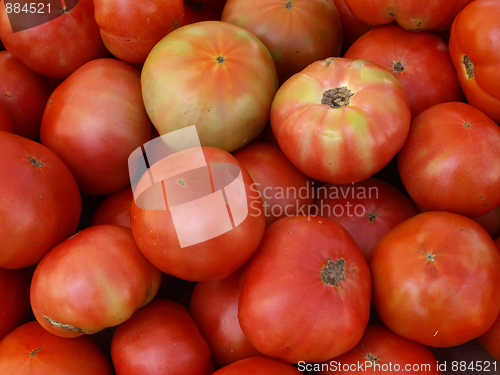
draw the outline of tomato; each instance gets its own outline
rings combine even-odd
[[[347,6],[355,16],[368,23],[375,25],[388,24],[395,21],[403,28],[410,31],[437,30],[447,27],[453,20],[457,13],[471,0],[408,0],[404,1],[392,0],[345,0]]]
[[[264,211],[266,218],[266,227],[280,218],[300,214],[309,214],[313,203],[313,196],[312,192],[313,184],[312,180],[297,169],[285,156],[278,146],[273,144],[255,141],[232,154],[244,166],[251,176],[254,182],[251,188],[253,196],[262,199]]]
[[[63,13],[56,18],[36,26],[13,32],[5,7],[0,7],[0,37],[7,51],[22,62],[29,68],[42,75],[57,78],[65,78],[85,63],[94,59],[109,56],[99,33],[99,28],[94,18],[94,6],[92,0],[72,0],[56,4],[51,1],[50,13],[48,6],[44,13],[36,14],[38,20],[44,15],[50,18],[55,13]]]
[[[70,168],[78,183],[82,193],[93,195],[106,195],[119,190],[130,183],[128,156],[138,147],[151,139],[151,123],[146,113],[142,99],[139,71],[124,62],[114,59],[97,59],[87,63],[60,84],[52,93],[45,109],[40,130],[41,143],[56,153]]]
[[[24,137],[31,139],[35,139],[39,136],[41,121],[46,103],[50,95],[51,91],[47,78],[33,71],[16,58],[8,51],[2,51],[0,54],[0,74],[2,78],[0,82],[0,102],[5,108],[9,114],[12,120],[15,133]]]
[[[201,151],[197,148],[190,148],[171,155],[153,164],[149,173],[145,174],[134,191],[134,198],[131,209],[131,226],[134,237],[142,253],[158,268],[168,274],[191,281],[213,281],[229,275],[241,266],[253,255],[259,244],[265,230],[265,220],[260,199],[251,192],[253,180],[243,166],[228,152],[216,148],[202,147]],[[232,201],[224,203],[222,187]],[[151,186],[150,173],[157,183]],[[200,157],[205,166],[199,166]],[[163,188],[167,194],[166,206]],[[210,177],[215,181],[212,188]]]
[[[367,262],[353,238],[341,225],[329,219],[315,216],[291,216],[280,219],[267,228],[259,248],[247,264],[243,277],[238,305],[238,318],[242,330],[253,346],[263,354],[292,363],[304,362],[320,362],[342,354],[353,348],[361,338],[368,322],[370,313],[371,279]]]
[[[73,176],[68,168],[59,157],[46,147],[36,142],[14,134],[0,131],[0,155],[3,161],[0,165],[0,194],[2,201],[0,208],[0,241],[2,248],[0,255],[0,267],[9,269],[16,268],[23,268],[36,264],[50,249],[75,232],[79,223],[81,211],[81,201],[79,189]]]
[[[113,224],[126,226],[130,228],[130,213],[133,197],[133,193],[130,185],[127,186],[116,192],[106,196],[98,206],[93,214],[91,221],[91,225]]]
[[[111,348],[111,355],[116,375],[137,374],[163,374],[167,372],[173,374],[202,375],[211,373],[212,366],[210,358],[210,351],[208,346],[188,312],[183,306],[173,301],[165,299],[155,299],[147,306],[140,309],[127,321],[117,327],[112,339]]]
[[[500,8],[496,0],[475,0],[465,7],[455,18],[450,31],[449,48],[452,61],[456,69],[458,78],[467,99],[468,103],[480,109],[496,122],[500,124],[500,73],[497,67],[500,62],[500,25],[498,21],[500,17]]]
[[[500,291],[497,286],[500,282],[500,254],[494,242],[485,229],[471,219],[458,214],[442,211],[431,211],[418,214],[395,227],[377,242],[370,259],[373,283],[373,305],[382,322],[394,332],[408,339],[433,347],[449,347],[462,344],[483,334],[492,326],[500,309]]]
[[[26,269],[19,269],[11,270],[0,268],[0,299],[2,307],[0,311],[0,340],[4,338],[8,333],[22,324],[28,321],[31,312],[29,295],[30,285],[30,276]]]
[[[275,62],[279,79],[281,83],[313,62],[319,60],[340,55],[342,47],[342,28],[338,11],[332,0],[297,0],[293,1],[271,0],[265,1],[256,6],[254,1],[248,0],[227,0],[221,16],[221,20],[243,27],[257,36],[269,50]]]
[[[434,33],[429,31],[417,32],[408,31],[393,23],[394,24],[378,26],[367,32],[354,42],[347,50],[344,55],[345,58],[370,60],[390,70],[403,85],[409,100],[413,118],[425,109],[442,102],[457,101],[464,101],[462,89],[458,81],[456,72],[451,60],[446,42]]]
[[[325,375],[334,373],[349,374],[357,374],[362,373],[368,375],[384,373],[394,374],[401,371],[407,374],[423,374],[436,375],[441,373],[437,367],[437,363],[436,358],[429,348],[423,345],[399,336],[381,324],[369,324],[363,336],[355,348],[344,354],[333,359],[314,366],[311,368],[317,368],[316,375]]]
[[[7,110],[6,110],[4,106],[0,101],[0,131],[11,132],[9,133],[14,133],[14,125],[12,121],[11,117]]]
[[[353,60],[345,58],[328,58],[311,64],[306,68],[289,79],[279,88],[273,100],[270,116],[270,120],[273,132],[285,156],[300,170],[307,175],[320,181],[341,184],[355,182],[368,178],[377,172],[389,162],[403,146],[409,131],[411,117],[408,99],[403,86],[392,73],[374,63],[364,60]]]
[[[189,307],[189,312],[209,345],[212,359],[216,368],[222,367],[239,360],[260,354],[250,343],[242,331],[238,319],[238,303],[240,292],[240,280],[244,270],[244,266],[225,278],[211,282],[197,282],[192,292]]]
[[[334,3],[338,11],[342,27],[343,44],[343,49],[347,48],[362,35],[374,27],[374,25],[369,24],[361,20],[353,14],[347,6],[345,0],[333,0]]]
[[[5,374],[30,375],[40,374],[63,375],[67,374],[78,375],[112,375],[113,371],[111,365],[98,345],[89,337],[84,336],[70,339],[57,336],[50,333],[43,329],[37,321],[30,321],[17,328],[0,341],[0,373]]]
[[[213,21],[220,20],[220,16],[216,10],[207,2],[194,1],[188,0],[184,0],[184,20],[183,25],[186,25],[197,22],[214,20]]]
[[[284,361],[274,358],[263,356],[255,356],[236,361],[219,369],[212,374],[215,375],[273,375],[277,374],[284,375],[298,375],[302,374],[296,367]]]
[[[424,111],[412,121],[410,132],[406,143],[398,154],[397,159],[401,180],[412,199],[425,210],[441,210],[453,212],[472,217],[484,215],[491,211],[500,204],[500,151],[497,147],[500,141],[500,128],[480,110],[468,104],[459,102],[450,102],[438,104]]]
[[[148,1],[147,6],[143,3],[131,0],[94,0],[95,14],[95,19],[100,28],[100,33],[107,48],[113,55],[124,61],[134,64],[142,64],[155,44],[171,31],[183,24],[184,10],[184,0],[165,0]]]
[[[163,38],[152,50],[143,67],[141,79],[145,107],[155,127],[161,135],[186,127],[195,125],[201,141],[201,145],[220,148],[229,152],[233,152],[253,140],[263,130],[269,119],[269,112],[273,97],[278,87],[277,74],[273,59],[265,46],[255,35],[240,27],[221,21],[205,21],[184,26],[173,31]]]
[[[144,257],[135,244],[130,228],[116,225],[100,225],[86,228],[53,248],[36,267],[31,284],[30,299],[35,318],[45,329],[54,334],[65,337],[73,337],[99,332],[105,328],[115,326],[129,319],[136,310],[150,302],[157,293],[161,280],[161,272],[152,266]]]
[[[341,224],[353,237],[368,261],[374,246],[381,237],[398,224],[413,216],[417,213],[412,203],[403,193],[393,186],[375,177],[371,178],[349,185],[337,185],[327,184],[319,187],[315,193],[315,203],[317,207],[317,214],[331,219]]]

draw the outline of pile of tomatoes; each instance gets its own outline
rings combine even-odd
[[[98,0],[22,2],[2,0],[0,6],[0,256],[0,374],[303,374],[405,372],[419,374],[498,372],[500,356],[500,14],[498,0],[377,1],[355,0]],[[483,358],[442,360],[435,353],[474,342],[481,348]]]

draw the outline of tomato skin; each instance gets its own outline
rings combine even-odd
[[[0,268],[0,299],[2,306],[0,313],[0,341],[10,332],[22,324],[28,321],[31,311],[29,295],[30,285],[30,276],[26,269],[19,269],[11,270]]]
[[[7,111],[1,101],[0,103],[0,131],[6,131],[4,132],[14,133],[14,125],[10,115]]]
[[[130,213],[133,197],[133,193],[130,185],[128,185],[117,192],[107,195],[96,209],[91,220],[91,225],[113,224],[118,225],[122,225],[130,228]]]
[[[205,21],[220,21],[220,16],[218,12],[207,2],[194,1],[190,0],[184,0],[184,21],[182,26],[198,22]]]
[[[500,123],[500,74],[497,67],[500,62],[500,28],[498,20],[500,16],[500,11],[497,0],[475,0],[465,7],[456,17],[453,22],[450,33],[449,46],[451,58],[457,72],[458,79],[461,85],[468,103],[483,111],[496,123]],[[464,60],[467,56],[468,60]]]
[[[413,118],[424,110],[434,105],[442,102],[461,101],[465,99],[449,54],[448,45],[438,36],[431,31],[417,32],[408,31],[394,23],[387,25],[381,25],[367,32],[355,41],[345,52],[344,57],[354,59],[365,59],[376,63],[390,70],[403,85],[409,100]]]
[[[57,336],[48,332],[35,321],[31,321],[20,326],[0,341],[0,373],[5,374],[32,375],[62,375],[66,374],[79,375],[112,375],[113,371],[111,365],[98,345],[89,337],[84,336],[70,339]]]
[[[33,71],[7,51],[2,51],[0,54],[0,73],[2,77],[0,84],[0,102],[5,108],[10,115],[14,126],[14,133],[30,139],[36,139],[39,135],[41,122],[45,106],[51,92],[50,86],[47,78]]]
[[[148,305],[139,310],[128,320],[117,327],[111,342],[111,355],[116,375],[125,375],[146,374],[150,375],[170,373],[175,374],[202,375],[211,373],[210,350],[205,340],[200,333],[198,328],[186,309],[178,303],[167,299],[155,299]]]
[[[263,356],[255,356],[236,361],[221,368],[214,372],[213,375],[273,375],[277,374],[284,375],[298,375],[303,374],[296,367],[284,361],[274,358]]]
[[[78,1],[66,1],[65,9],[52,3],[52,12],[64,12],[62,16],[32,28],[13,33],[10,24],[5,7],[0,7],[0,38],[8,51],[35,72],[45,76],[64,79],[85,63],[94,59],[109,56],[99,33],[99,28],[94,18],[94,6],[92,0],[80,0]],[[69,41],[61,44],[61,40]]]
[[[117,59],[97,59],[85,64],[58,86],[53,92],[46,106],[40,130],[41,143],[48,147],[64,160],[77,180],[82,193],[92,195],[106,195],[121,189],[130,183],[128,159],[130,154],[144,143],[151,139],[151,123],[143,105],[140,83],[140,73],[128,64]]]
[[[496,287],[500,281],[500,254],[494,242],[485,229],[471,219],[461,215],[442,211],[430,211],[416,215],[397,226],[379,240],[374,249],[370,261],[373,283],[373,305],[382,322],[390,329],[401,336],[428,346],[437,347],[449,347],[462,344],[479,336],[486,332],[494,322],[500,308],[500,290]]]
[[[75,337],[100,331],[105,328],[115,326],[129,319],[136,310],[150,302],[157,293],[161,280],[161,273],[145,259],[135,243],[130,228],[116,225],[100,225],[86,228],[59,244],[48,253],[37,266],[33,275],[30,294],[31,304],[35,318],[49,332],[64,337]]]
[[[281,359],[289,363],[308,362],[320,362],[342,354],[354,347],[362,336],[370,316],[371,277],[367,262],[351,235],[339,224],[327,218],[311,216],[293,216],[280,219],[267,228],[259,248],[247,264],[241,287],[238,309],[238,318],[242,330],[256,349],[265,355]]]
[[[0,131],[0,155],[4,161],[0,166],[0,174],[3,178],[0,183],[0,194],[2,201],[0,208],[0,241],[2,248],[0,255],[0,267],[10,269],[29,267],[39,262],[48,251],[64,239],[74,233],[79,223],[82,205],[79,189],[74,178],[69,169],[59,157],[46,147],[36,142],[15,134]]]
[[[500,129],[491,119],[478,109],[466,103],[456,102],[438,104],[424,111],[412,121],[410,132],[407,141],[398,154],[397,161],[401,179],[408,193],[415,203],[425,210],[440,210],[454,212],[470,217],[484,216],[500,204],[500,150],[496,148],[500,140]]]
[[[273,59],[264,44],[255,35],[240,27],[223,21],[203,21],[178,28],[167,35],[155,45],[144,64],[141,77],[142,90],[146,109],[155,127],[161,135],[195,124],[202,146],[218,147],[231,153],[252,141],[262,131],[268,122],[271,103],[278,86],[278,79]]]
[[[361,20],[353,14],[347,6],[345,0],[333,0],[339,14],[342,27],[343,43],[342,43],[344,51],[355,41],[362,35],[374,27],[374,25],[371,25]]]
[[[300,170],[307,175],[319,181],[340,184],[345,184],[362,180],[372,176],[388,163],[402,147],[408,134],[411,120],[410,108],[404,88],[391,72],[374,63],[364,60],[355,60],[344,58],[331,58],[315,62],[286,81],[278,90],[273,100],[270,117],[272,129],[280,147],[289,160]]]
[[[296,0],[292,2],[285,2],[281,0],[270,0],[262,2],[256,7],[254,1],[246,0],[227,0],[221,16],[221,20],[243,27],[257,36],[268,49],[273,57],[281,83],[313,62],[319,60],[340,55],[342,47],[342,28],[338,11],[332,0]]]

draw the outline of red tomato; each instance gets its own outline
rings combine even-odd
[[[183,24],[184,10],[184,0],[156,0],[145,3],[132,0],[94,0],[95,12],[95,19],[100,28],[100,33],[107,48],[113,55],[124,61],[134,64],[142,64],[155,44],[171,31]]]
[[[43,374],[58,375],[64,375],[68,374],[75,375],[112,375],[113,371],[111,365],[98,345],[89,337],[65,338],[54,335],[42,328],[38,322],[32,321],[17,328],[0,341],[0,373],[4,374],[29,375],[39,375]]]
[[[112,359],[116,375],[157,374],[170,374],[203,375],[212,373],[212,367],[209,347],[186,309],[181,305],[173,301],[165,299],[155,299],[147,306],[140,309],[127,321],[118,326],[112,339],[111,348]]]
[[[0,255],[0,267],[7,268],[23,268],[36,264],[50,249],[75,232],[79,223],[81,211],[81,198],[75,179],[68,168],[59,157],[46,147],[36,142],[14,134],[0,131],[0,156],[3,161],[0,165],[0,194],[2,201],[0,208],[0,241],[2,248]]]
[[[480,109],[496,122],[500,124],[500,71],[498,67],[500,61],[500,8],[497,0],[475,0],[468,5],[457,15],[451,27],[449,45],[451,58],[457,72],[458,78],[467,99],[468,103]]]
[[[406,30],[395,24],[391,24],[377,27],[367,32],[354,42],[344,54],[345,58],[370,60],[390,70],[403,85],[408,97],[413,118],[424,110],[438,103],[464,100],[462,89],[458,81],[456,72],[450,57],[447,44],[433,32],[414,32]]]
[[[131,228],[130,222],[131,208],[133,197],[133,193],[130,185],[128,185],[120,190],[105,197],[93,214],[91,221],[91,225],[113,224],[125,226]]]
[[[189,312],[209,345],[212,359],[217,369],[244,358],[261,355],[252,345],[242,331],[238,319],[238,303],[240,292],[240,281],[244,266],[228,276],[214,282],[200,282],[196,284],[192,292],[189,307]]]
[[[4,132],[14,133],[14,125],[10,115],[5,108],[1,101],[0,102],[0,131],[6,131]]]
[[[151,123],[148,117],[142,100],[139,71],[122,61],[113,59],[98,59],[85,64],[55,89],[47,103],[40,130],[41,142],[63,159],[75,176],[82,193],[93,195],[104,195],[116,192],[130,183],[128,160],[130,154],[144,143],[151,139]]]
[[[281,149],[290,161],[305,174],[317,180],[332,183],[343,184],[360,181],[373,175],[388,163],[402,147],[407,137],[411,121],[410,108],[404,88],[391,72],[374,63],[364,60],[353,60],[345,58],[329,58],[312,64],[286,81],[278,90],[273,100],[270,117],[272,129]]]
[[[293,1],[269,0],[261,2],[257,7],[254,0],[227,0],[221,16],[221,20],[243,27],[257,36],[269,50],[275,62],[279,79],[281,83],[313,62],[319,60],[340,55],[342,47],[342,28],[338,11],[332,0],[297,0]]]
[[[500,142],[500,128],[480,110],[468,104],[459,102],[451,102],[438,104],[424,111],[412,121],[408,140],[398,154],[397,159],[401,180],[412,199],[425,210],[441,210],[453,212],[472,217],[481,216],[491,211],[500,204],[500,150],[497,146]]]
[[[263,356],[257,356],[253,357],[242,359],[221,368],[214,372],[213,375],[278,375],[276,374],[285,375],[298,375],[302,374],[296,367],[284,361],[274,358]]]
[[[15,57],[24,63],[29,68],[42,75],[57,78],[65,78],[88,61],[109,55],[99,33],[99,28],[94,18],[94,6],[92,0],[73,0],[59,3],[51,2],[50,13],[62,12],[62,15],[48,22],[21,31],[13,32],[5,7],[0,7],[0,38],[8,51]],[[50,15],[47,7],[46,15]],[[40,18],[43,14],[37,14]]]
[[[334,373],[347,374],[361,374],[371,375],[383,373],[388,374],[396,374],[402,372],[406,374],[422,374],[437,375],[441,373],[437,367],[437,363],[436,358],[429,348],[423,345],[399,336],[381,324],[369,324],[363,336],[355,348],[346,353],[331,360],[310,367],[316,369],[316,375],[325,375]]]
[[[216,148],[202,147],[202,153],[195,147],[171,155],[155,163],[143,177],[137,186],[134,193],[145,191],[133,200],[131,211],[131,227],[136,241],[141,251],[156,267],[168,274],[191,281],[213,281],[227,276],[235,271],[251,257],[257,248],[264,233],[265,221],[260,199],[251,192],[253,180],[241,164],[228,152]],[[224,190],[226,194],[235,199],[229,204],[220,199],[223,186],[213,188],[210,181],[219,177],[222,170],[217,167],[215,163],[224,163],[232,168],[230,172],[233,179],[241,172],[240,178],[230,185],[240,190],[236,196],[233,190]],[[204,157],[203,162],[214,166],[209,169],[202,169],[198,163],[200,156]],[[154,176],[155,180],[164,182],[151,185],[149,175]],[[167,193],[168,206],[165,201],[163,187]]]
[[[309,215],[313,202],[313,196],[312,192],[313,184],[312,179],[300,172],[285,156],[278,146],[273,144],[255,141],[234,153],[235,158],[241,163],[251,176],[254,182],[251,188],[253,196],[261,198],[266,218],[266,227],[282,217],[302,214]]]
[[[316,198],[317,214],[331,219],[341,224],[353,237],[368,261],[375,245],[381,237],[398,224],[413,216],[417,213],[412,203],[403,193],[393,186],[375,177],[372,177],[357,183],[349,185],[337,185],[327,184],[319,187],[315,193]]]
[[[0,311],[0,340],[4,338],[8,333],[22,324],[28,321],[31,312],[29,295],[30,285],[30,276],[26,269],[9,270],[0,268],[0,301],[2,308]]]
[[[84,229],[52,249],[37,266],[33,275],[30,295],[33,312],[36,319],[45,329],[54,334],[65,337],[75,337],[100,331],[108,327],[115,326],[129,319],[136,310],[150,302],[157,293],[161,280],[161,272],[152,266],[143,256],[135,243],[130,229],[122,226],[114,225],[100,225]]]
[[[429,346],[438,347],[449,347],[462,344],[483,334],[492,326],[500,309],[500,274],[498,270],[500,266],[500,254],[494,242],[485,229],[471,219],[461,215],[442,211],[432,211],[418,214],[395,227],[377,242],[370,259],[373,283],[373,305],[382,322],[390,329],[401,336]]]
[[[346,4],[353,14],[365,22],[375,25],[388,24],[395,21],[406,30],[413,31],[433,30],[445,28],[451,23],[457,14],[470,0],[407,0],[403,1],[395,0],[345,0]]]
[[[50,95],[51,91],[47,78],[33,71],[16,58],[8,51],[2,51],[0,54],[0,74],[2,78],[0,81],[0,104],[2,104],[10,115],[14,126],[14,133],[33,140],[39,136],[41,121],[46,103]]]
[[[333,0],[339,14],[343,32],[342,31],[343,39],[343,48],[346,49],[347,48],[362,35],[375,26],[371,25],[361,20],[357,17],[353,15],[349,8],[347,6],[345,0]]]
[[[277,74],[273,59],[265,46],[255,35],[240,27],[221,21],[205,21],[184,26],[168,34],[153,48],[144,65],[141,78],[145,107],[155,127],[161,135],[186,127],[195,125],[201,141],[201,145],[220,148],[229,152],[233,152],[253,140],[263,130],[269,119],[269,112],[273,97],[278,87]]]
[[[361,338],[368,322],[370,313],[371,279],[367,262],[351,235],[339,224],[327,218],[311,216],[292,216],[278,220],[267,228],[258,250],[249,261],[243,277],[238,308],[238,317],[241,328],[254,347],[262,353],[291,363],[306,362],[320,362],[342,354],[353,348]]]

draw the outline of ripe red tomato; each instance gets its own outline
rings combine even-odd
[[[68,374],[77,375],[112,375],[113,371],[111,365],[98,345],[89,337],[65,338],[54,335],[42,328],[38,322],[31,321],[17,328],[0,341],[0,373],[4,374],[29,375],[47,374],[54,375],[64,375]]]
[[[37,266],[33,275],[30,294],[31,304],[35,318],[45,329],[54,334],[65,337],[73,337],[99,332],[105,328],[115,326],[129,319],[136,310],[150,302],[157,293],[161,280],[161,272],[150,264],[140,252],[133,238],[130,228],[116,225],[101,225],[86,228],[53,248]]]
[[[370,259],[373,283],[373,305],[379,317],[386,326],[397,334],[425,345],[436,347],[449,347],[462,344],[483,334],[492,326],[500,309],[500,274],[498,270],[500,266],[500,254],[494,242],[485,229],[471,219],[454,213],[439,211],[431,211],[418,214],[395,227],[377,242]]]
[[[40,130],[41,143],[57,154],[70,168],[78,183],[82,193],[93,195],[106,195],[119,190],[130,183],[128,159],[132,152],[151,138],[151,123],[146,113],[142,99],[139,71],[124,62],[114,59],[97,59],[87,63],[60,84],[53,92],[46,106]]]
[[[344,55],[345,58],[370,60],[390,70],[403,85],[408,97],[413,118],[425,109],[442,102],[463,101],[464,96],[448,51],[448,45],[437,35],[431,31],[417,32],[408,31],[394,23],[392,24],[379,26],[367,32],[355,41],[347,50]]]
[[[342,47],[342,28],[338,11],[332,0],[297,0],[293,1],[269,0],[261,2],[257,7],[254,0],[227,0],[221,16],[221,20],[243,27],[257,36],[268,49],[273,57],[277,70],[279,81],[282,83],[291,76],[303,69],[312,62],[331,57],[340,56]]]
[[[4,338],[8,333],[22,324],[28,321],[31,312],[29,295],[30,285],[30,276],[26,269],[9,270],[0,268],[0,301],[2,308],[0,311],[0,340]]]
[[[500,63],[500,25],[498,21],[500,17],[500,8],[496,0],[475,0],[465,7],[455,18],[450,31],[449,48],[452,61],[456,69],[459,81],[467,99],[468,103],[480,109],[496,122],[500,124],[500,71],[497,67]]]
[[[267,357],[261,355],[242,359],[221,368],[214,372],[213,375],[274,375],[278,374],[283,375],[298,375],[302,374],[296,367],[284,361],[274,358]]]
[[[238,319],[238,303],[240,292],[240,283],[244,268],[244,266],[225,278],[211,282],[197,282],[192,292],[189,307],[189,312],[209,345],[211,356],[216,369],[245,358],[261,355],[251,344],[242,331]]]
[[[91,219],[91,225],[113,224],[125,226],[131,228],[130,222],[131,208],[133,197],[132,187],[128,185],[115,193],[107,195],[97,207]]]
[[[46,147],[36,142],[12,133],[0,131],[0,156],[3,161],[0,165],[0,194],[2,201],[0,208],[0,241],[2,250],[0,252],[0,268],[24,268],[35,264],[40,261],[47,252],[61,241],[74,233],[79,223],[82,205],[79,191],[75,179],[68,168],[59,157]]]
[[[95,14],[95,19],[100,28],[100,34],[108,50],[115,56],[124,61],[134,64],[142,64],[155,44],[170,32],[183,24],[184,12],[184,0],[160,0],[148,1],[147,6],[145,3],[132,0],[94,0]]]
[[[364,60],[353,60],[345,58],[330,58],[325,60],[315,62],[286,81],[278,90],[273,100],[270,116],[272,129],[281,149],[290,161],[305,174],[320,181],[341,184],[356,182],[372,176],[388,163],[402,147],[407,137],[411,120],[410,108],[404,88],[391,72],[374,63]]]
[[[226,22],[218,21],[205,21],[184,26],[173,31],[163,38],[152,50],[143,67],[141,79],[145,106],[154,126],[161,135],[186,127],[195,125],[202,145],[220,148],[229,152],[233,152],[253,140],[264,128],[268,122],[271,103],[278,86],[277,74],[273,59],[264,44],[252,33],[242,28]]]
[[[207,375],[213,372],[208,344],[200,333],[198,328],[186,309],[178,303],[167,299],[155,299],[148,305],[140,309],[128,320],[117,327],[111,342],[111,355],[116,375],[132,375],[141,374],[158,375],[166,373],[192,375]]]
[[[425,210],[441,210],[453,212],[472,217],[480,216],[488,213],[500,204],[500,150],[497,146],[500,142],[500,127],[478,109],[466,103],[456,102],[438,104],[424,111],[412,121],[408,140],[398,154],[397,159],[401,180],[412,199]]]
[[[368,322],[370,313],[371,279],[367,262],[351,235],[339,224],[327,218],[311,216],[291,216],[278,220],[267,228],[258,250],[249,261],[242,280],[238,309],[238,318],[242,330],[255,348],[265,355],[281,359],[289,363],[308,362],[320,362],[341,355],[354,347],[361,338]]]
[[[5,6],[0,7],[0,37],[7,51],[22,62],[29,68],[42,75],[57,78],[65,78],[85,63],[94,59],[102,57],[107,57],[109,53],[104,45],[99,32],[99,28],[94,18],[94,6],[92,0],[73,1],[51,2],[50,14],[58,12],[62,15],[48,22],[13,33]],[[50,16],[48,8],[43,13]],[[41,18],[44,14],[36,14]]]

